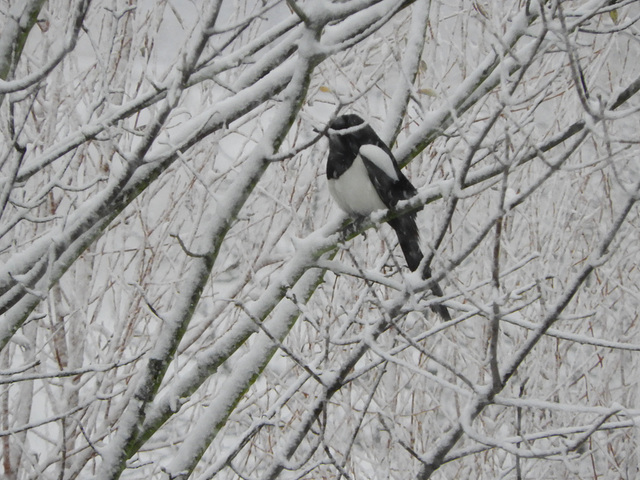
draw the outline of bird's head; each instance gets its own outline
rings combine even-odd
[[[329,125],[329,133],[340,134],[342,131],[351,129],[358,130],[353,127],[364,126],[366,122],[359,116],[355,114],[346,114],[338,117],[333,120]]]
[[[326,133],[330,144],[330,148],[339,151],[350,154],[351,158],[358,153],[360,147],[365,144],[378,144],[380,141],[371,127],[359,116],[355,114],[346,114],[338,117],[329,123]]]
[[[360,117],[352,112],[346,115],[341,115],[333,120],[328,126],[327,133],[329,139],[347,136],[356,136],[368,127],[370,126]]]

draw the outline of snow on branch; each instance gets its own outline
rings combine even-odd
[[[639,366],[637,236],[639,89],[637,2],[435,2],[427,0],[268,0],[115,3],[107,7],[82,0],[30,1],[2,12],[8,27],[0,33],[0,65],[11,64],[0,83],[0,367],[3,474],[14,479],[39,478],[428,478],[434,474],[509,477],[553,469],[557,475],[600,476],[637,467],[633,422],[640,409],[633,396]],[[327,139],[313,131],[342,113],[358,113],[387,141],[419,193],[393,207],[356,220],[337,212],[326,186]],[[430,279],[407,270],[387,221],[415,212]],[[443,323],[431,310],[444,303],[454,318]],[[431,294],[435,281],[442,287],[442,297]]]

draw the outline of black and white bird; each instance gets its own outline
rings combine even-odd
[[[389,148],[362,118],[354,114],[347,114],[338,117],[330,123],[326,131],[329,141],[329,152],[326,169],[329,191],[340,208],[349,215],[356,218],[367,216],[377,210],[394,208],[399,201],[409,199],[418,192],[401,171],[394,156]],[[389,224],[397,234],[398,240],[410,271],[416,271],[424,258],[419,243],[419,233],[416,221],[416,212],[409,212],[389,220]],[[446,307],[439,305],[433,309],[447,321],[451,318]],[[425,264],[421,275],[425,280],[432,275],[429,266]],[[431,291],[438,297],[444,294],[436,283]]]

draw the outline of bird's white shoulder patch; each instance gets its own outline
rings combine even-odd
[[[398,176],[394,167],[393,161],[383,149],[373,144],[366,144],[361,146],[359,151],[360,155],[370,161],[383,171],[387,175],[391,178],[397,181],[398,180]]]

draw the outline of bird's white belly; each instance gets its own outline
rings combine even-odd
[[[382,201],[370,179],[365,166],[360,156],[358,155],[349,169],[345,172],[337,179],[329,179],[328,182],[329,191],[336,202],[343,211],[352,215],[368,215],[374,211],[388,208]]]

